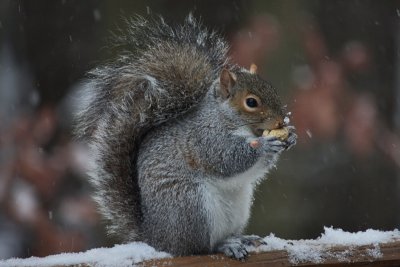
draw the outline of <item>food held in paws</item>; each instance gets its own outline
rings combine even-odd
[[[287,140],[287,139],[289,135],[289,131],[287,127],[285,127],[283,128],[270,130],[266,130],[263,132],[263,136],[266,137],[273,136],[279,139],[279,140],[283,141]]]

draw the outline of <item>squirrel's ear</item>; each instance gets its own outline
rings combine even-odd
[[[228,70],[224,68],[221,72],[220,77],[220,88],[219,88],[221,96],[225,98],[227,98],[231,95],[231,91],[236,82],[236,75]]]
[[[256,65],[253,63],[252,63],[249,70],[251,74],[257,74],[257,65]]]

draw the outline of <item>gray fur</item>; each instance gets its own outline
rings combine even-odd
[[[101,212],[108,221],[108,231],[126,241],[135,240],[137,236],[136,230],[141,217],[139,190],[137,186],[135,165],[138,144],[143,136],[148,130],[169,119],[183,114],[202,99],[217,76],[221,68],[228,65],[226,54],[228,48],[225,42],[214,33],[210,32],[189,16],[183,25],[174,28],[164,23],[162,19],[145,19],[139,16],[128,22],[128,30],[114,35],[114,44],[121,47],[123,52],[116,61],[94,69],[89,74],[83,96],[82,105],[76,116],[75,134],[79,138],[87,141],[92,148],[93,160],[90,172],[91,181],[95,189],[95,196]]]
[[[171,252],[176,255],[185,255],[205,252],[222,251],[219,247],[226,248],[228,244],[224,240],[235,235],[240,235],[245,226],[247,219],[237,226],[233,221],[223,226],[224,235],[214,240],[209,210],[215,207],[204,202],[202,190],[207,186],[217,184],[223,179],[226,183],[223,190],[215,187],[216,194],[223,194],[224,188],[230,194],[224,199],[228,202],[233,201],[242,201],[240,192],[245,186],[250,185],[249,198],[252,198],[252,190],[259,180],[275,165],[278,155],[286,148],[286,144],[273,138],[262,138],[265,143],[258,149],[254,149],[249,146],[248,138],[234,134],[234,129],[240,128],[243,122],[233,109],[229,113],[224,108],[224,102],[214,96],[211,90],[202,103],[191,112],[182,118],[172,120],[149,133],[143,141],[140,148],[138,160],[138,179],[142,198],[143,222],[139,227],[142,237],[145,241],[159,249]],[[245,172],[254,166],[258,160],[263,163],[258,177],[248,177],[244,180],[235,181],[234,177]],[[227,207],[228,217],[246,216],[238,213],[237,207]],[[231,116],[236,116],[237,120],[232,124]],[[237,239],[235,239],[233,246],[237,245]],[[246,208],[250,209],[250,203]]]
[[[216,33],[210,32],[189,15],[183,25],[175,27],[168,26],[162,18],[146,20],[140,16],[128,21],[128,30],[113,37],[116,46],[121,47],[122,53],[116,61],[97,68],[90,72],[82,99],[81,108],[77,115],[76,136],[88,142],[92,155],[92,162],[89,173],[95,192],[95,199],[103,216],[108,222],[108,232],[117,236],[123,241],[143,240],[158,249],[181,255],[207,253],[237,247],[237,239],[226,239],[241,234],[247,222],[255,185],[275,164],[279,154],[295,142],[296,137],[292,130],[290,142],[282,142],[272,138],[258,138],[251,133],[243,135],[237,133],[248,131],[247,119],[229,105],[229,101],[220,97],[218,78],[223,67],[237,74],[241,81],[237,83],[261,92],[266,91],[261,96],[266,103],[270,103],[273,114],[282,115],[281,105],[273,88],[255,76],[230,63],[227,54],[228,46]],[[256,139],[261,143],[258,149],[250,147],[249,142]],[[237,255],[245,255],[235,250]]]

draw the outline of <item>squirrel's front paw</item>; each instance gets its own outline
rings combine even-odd
[[[254,141],[258,143],[259,150],[260,149],[266,154],[278,154],[285,150],[287,148],[287,144],[286,141],[282,141],[277,138],[278,137],[271,136],[267,136],[265,137],[260,137],[256,140]],[[249,144],[252,145],[252,143]]]
[[[282,152],[284,150],[288,150],[296,144],[298,135],[295,132],[295,127],[291,126],[286,127],[289,129],[288,137],[284,140],[274,136],[262,136],[258,138],[254,139],[250,141],[250,146],[255,149],[259,149],[263,150],[266,154],[274,154]]]

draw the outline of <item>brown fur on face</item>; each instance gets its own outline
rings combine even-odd
[[[284,125],[284,116],[281,102],[274,88],[268,83],[255,74],[244,72],[235,73],[236,80],[230,91],[229,103],[240,115],[250,128],[255,135],[260,136],[264,130],[269,130],[282,128]],[[246,100],[249,96],[258,100],[258,106],[255,108],[249,108],[246,104]]]

